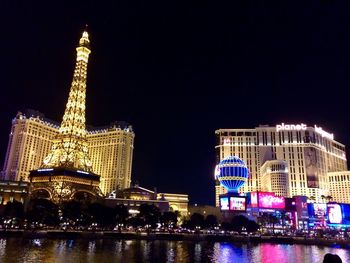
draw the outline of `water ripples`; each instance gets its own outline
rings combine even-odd
[[[290,263],[299,262],[317,263],[322,262],[323,258],[326,253],[336,253],[342,258],[343,262],[350,262],[350,251],[345,249],[315,246],[271,244],[244,244],[225,242],[200,242],[178,241],[164,241],[158,240],[154,241],[138,240],[65,240],[35,239],[34,240],[15,238],[10,238],[6,239],[0,239],[0,262],[7,263],[14,263],[18,262],[25,263],[77,263],[81,262],[92,263],[123,262],[133,263],[134,262],[147,262],[151,263],[160,262],[174,263],[187,262],[206,262],[223,263],[234,262],[247,263],[251,262],[274,263]]]

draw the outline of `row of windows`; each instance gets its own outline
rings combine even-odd
[[[263,145],[276,145],[276,138],[278,134],[278,139],[279,145],[283,145],[285,143],[311,143],[319,145],[325,147],[326,151],[342,156],[345,152],[345,147],[338,144],[334,142],[332,142],[316,133],[305,131],[303,135],[301,131],[292,132],[292,131],[277,132],[279,133],[273,132],[267,133],[267,131],[262,131],[257,134],[254,132],[221,132],[219,137],[221,138],[221,143],[225,145],[226,144],[235,144],[235,138],[239,139],[238,140],[238,144],[242,144],[246,143],[249,145],[256,144],[254,145],[259,145],[261,140]],[[247,137],[237,137],[240,136],[251,136],[251,134],[256,134],[255,138]],[[248,133],[250,135],[244,135]],[[245,139],[245,142],[242,141]],[[232,136],[234,137],[227,137]],[[253,139],[254,141],[250,140]]]
[[[344,182],[345,180],[349,181],[350,180],[350,176],[348,173],[347,175],[343,175],[331,176],[329,177],[329,181],[332,182]]]

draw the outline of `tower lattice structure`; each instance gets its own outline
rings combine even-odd
[[[52,148],[50,152],[43,162],[43,168],[59,167],[79,169],[87,172],[91,171],[92,164],[88,154],[88,145],[86,137],[85,111],[86,107],[86,89],[87,69],[89,54],[91,54],[89,37],[87,31],[84,31],[81,38],[80,37],[79,45],[76,49],[77,53],[76,64],[68,100],[62,122],[59,129],[59,133],[56,137],[53,142]]]
[[[60,203],[71,199],[82,200],[95,199],[103,195],[99,187],[100,180],[100,176],[92,172],[92,164],[88,154],[88,146],[85,121],[86,87],[87,69],[89,54],[91,54],[89,37],[87,31],[84,31],[76,49],[77,56],[73,79],[64,115],[57,135],[53,141],[51,150],[45,159],[40,169],[30,171],[31,193],[31,198],[48,198],[56,203]]]

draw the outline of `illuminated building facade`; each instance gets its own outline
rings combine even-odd
[[[86,137],[85,111],[86,105],[86,87],[87,69],[89,54],[91,53],[90,46],[90,42],[88,37],[88,33],[84,31],[77,48],[76,47],[77,55],[76,64],[70,91],[63,118],[58,133],[53,140],[53,144],[49,153],[44,159],[42,168],[62,167],[78,169],[86,172],[90,172],[92,167],[92,163],[89,157],[88,150],[88,143]]]
[[[286,161],[280,160],[272,160],[270,161],[266,161],[262,166],[260,170],[261,175],[262,191],[273,192],[278,196],[290,196],[289,194],[288,169],[288,165]]]
[[[122,204],[126,206],[130,209],[137,210],[141,204],[145,204],[154,205],[160,208],[161,212],[172,211],[178,211],[181,217],[186,217],[188,214],[188,201],[189,203],[188,195],[184,194],[164,193],[157,193],[156,190],[154,191],[136,185],[126,189],[113,191],[109,196],[109,197],[105,199],[106,203],[114,207],[117,205]]]
[[[216,130],[217,143],[216,144],[216,162],[218,164],[223,159],[228,156],[234,155],[244,160],[248,167],[250,172],[249,178],[246,184],[241,188],[240,192],[247,192],[260,191],[263,189],[262,180],[261,167],[266,161],[277,160],[284,160],[288,165],[288,196],[303,195],[315,198],[316,202],[321,201],[321,195],[329,195],[329,187],[327,173],[331,172],[347,170],[347,165],[344,145],[334,140],[334,136],[317,126],[308,126],[304,124],[291,125],[282,123],[273,127],[267,126],[260,126],[253,129],[222,129]],[[216,205],[219,206],[219,195],[225,193],[225,189],[216,181]]]
[[[326,201],[335,201],[341,203],[350,203],[350,171],[342,171],[340,172],[332,172],[328,173],[329,181],[329,191],[330,189],[329,195],[331,199]]]
[[[19,112],[16,117],[12,120],[12,124],[7,151],[5,159],[3,171],[2,172],[4,180],[20,181],[21,179],[24,181],[28,181],[29,171],[39,168],[52,146],[52,140],[57,134],[59,125],[50,120],[46,119],[42,113],[30,110],[25,113]]]
[[[113,122],[109,126],[101,127],[88,127],[87,136],[89,155],[92,162],[92,170],[100,175],[100,189],[106,195],[116,189],[122,189],[130,187],[133,151],[134,133],[131,125],[124,122]],[[42,113],[30,110],[25,113],[20,113],[13,119],[7,152],[4,164],[3,179],[18,181],[22,178],[24,182],[29,180],[29,171],[34,170],[39,168],[48,154],[52,146],[52,140],[58,133],[59,125],[53,121],[44,117]]]
[[[0,205],[5,205],[9,202],[17,201],[23,203],[25,202],[28,196],[29,190],[29,184],[28,182],[18,181],[0,181]]]
[[[43,197],[48,198],[57,203],[71,199],[77,199],[81,200],[94,199],[101,195],[99,186],[100,180],[100,176],[92,172],[92,163],[89,156],[88,149],[88,142],[86,136],[85,112],[86,102],[86,89],[87,67],[89,55],[91,53],[88,33],[84,31],[76,49],[77,53],[76,65],[63,119],[56,135],[52,141],[52,146],[48,154],[44,159],[40,168],[35,170],[31,170],[29,176],[31,184],[31,193],[32,197]]]
[[[20,113],[13,119],[9,141],[2,174],[2,180],[20,180],[29,181],[29,171],[41,168],[59,167],[63,164],[68,167],[75,167],[83,171],[92,171],[100,176],[100,190],[106,195],[115,189],[122,189],[130,187],[134,137],[132,126],[124,122],[116,122],[104,127],[85,128],[85,98],[87,61],[89,53],[87,33],[77,49],[77,63],[73,78],[72,87],[61,126],[57,123],[44,117],[42,113],[30,110],[24,113]],[[71,135],[75,138],[73,142],[69,139]],[[73,128],[72,119],[76,120]],[[73,160],[73,155],[79,157]]]
[[[157,195],[157,199],[160,200],[167,200],[165,201],[169,202],[170,210],[176,212],[174,211],[178,211],[181,216],[187,216],[188,212],[188,205],[189,199],[187,194],[183,194],[165,193],[158,193]]]
[[[92,163],[93,171],[101,175],[100,180],[100,187],[103,194],[107,195],[114,190],[120,190],[130,187],[131,179],[134,138],[134,133],[131,126],[124,122],[115,122],[107,127],[89,129],[87,137],[89,145],[89,151]]]

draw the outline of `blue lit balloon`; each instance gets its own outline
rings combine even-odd
[[[247,166],[244,161],[239,158],[235,156],[231,156],[224,158],[218,165],[219,170],[220,168],[220,173],[216,177],[219,181],[222,186],[226,188],[228,192],[237,193],[239,188],[245,184],[248,179],[249,175],[249,171]]]

